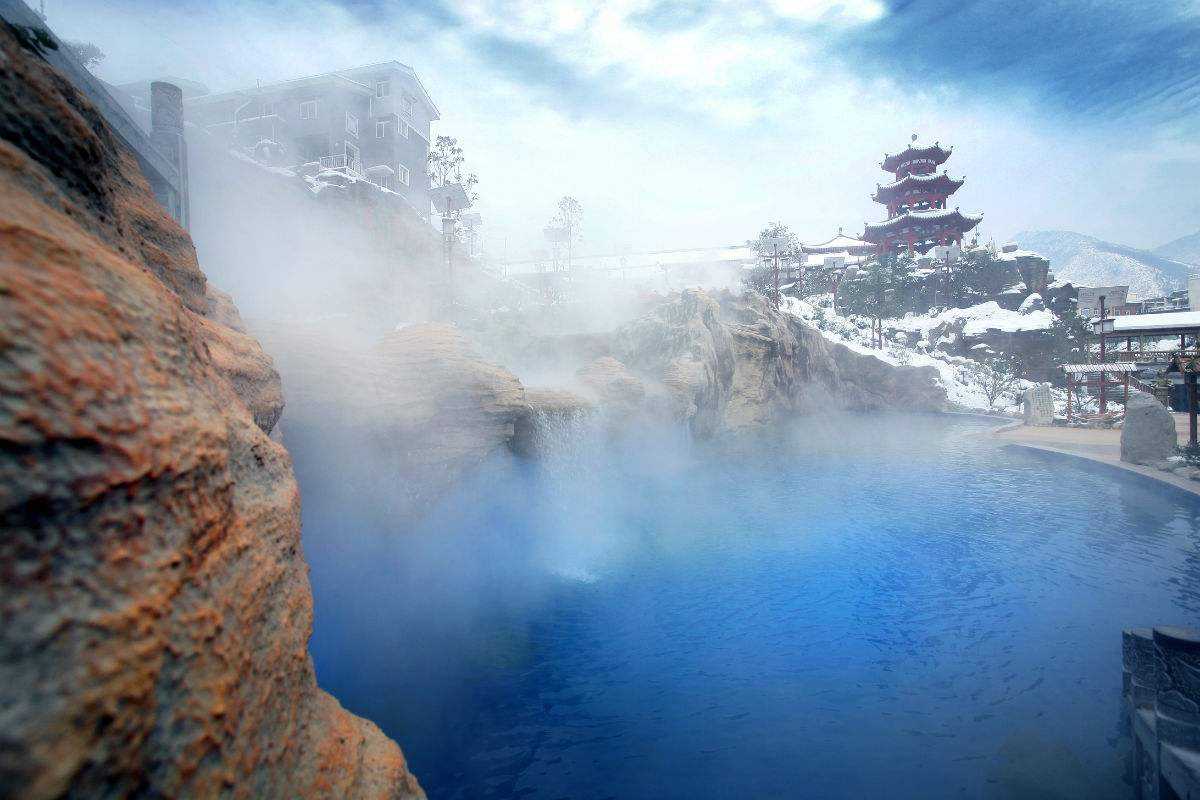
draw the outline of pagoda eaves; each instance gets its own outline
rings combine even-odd
[[[952,148],[943,148],[940,143],[936,142],[931,145],[910,144],[903,152],[893,155],[886,154],[880,166],[886,171],[896,174],[898,178],[911,173],[926,174],[931,172],[949,158],[952,152]]]
[[[964,184],[964,179],[954,179],[949,177],[946,171],[938,173],[922,174],[908,174],[896,181],[877,187],[872,199],[879,203],[890,206],[897,200],[923,195],[935,195],[943,198],[957,191]]]
[[[935,209],[920,211],[908,211],[877,224],[866,224],[862,239],[878,245],[883,252],[903,248],[923,254],[938,245],[961,241],[962,234],[971,230],[982,221],[983,214],[964,214],[957,209]]]

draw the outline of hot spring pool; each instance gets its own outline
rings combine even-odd
[[[542,463],[499,463],[446,500],[419,526],[388,516],[389,481],[371,453],[337,454],[323,434],[287,427],[304,497],[304,542],[312,573],[316,617],[311,649],[321,685],[398,740],[431,798],[753,798],[1130,797],[1123,775],[1130,741],[1120,718],[1120,630],[1131,625],[1200,623],[1200,501],[1143,479],[1001,446],[983,434],[987,423],[938,417],[878,419],[861,418],[816,421],[751,441],[702,444],[647,438],[608,448],[588,439],[566,443]]]

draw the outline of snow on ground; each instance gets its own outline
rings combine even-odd
[[[882,351],[871,346],[870,318],[835,313],[832,308],[832,295],[825,294],[803,300],[784,296],[782,310],[799,318],[820,331],[827,339],[845,346],[856,352],[872,356],[892,365],[934,368],[950,402],[963,409],[1020,414],[1019,392],[1031,384],[1024,382],[1006,398],[991,406],[982,388],[970,378],[980,367],[974,360],[887,340]],[[1002,309],[994,301],[965,309],[951,309],[936,315],[917,316],[909,314],[903,318],[884,320],[884,328],[920,334],[922,338],[931,330],[944,322],[966,319],[968,328],[974,324],[980,332],[987,329],[1028,330],[1047,328],[1051,322],[1040,317],[1051,313],[1044,311],[1024,315]]]
[[[1044,309],[1023,313],[1003,309],[994,300],[966,308],[952,308],[935,315],[920,315],[907,314],[902,318],[886,321],[885,327],[892,327],[926,336],[929,331],[945,323],[953,324],[966,320],[963,331],[966,336],[980,336],[991,330],[1009,333],[1049,329],[1053,322],[1053,313]]]

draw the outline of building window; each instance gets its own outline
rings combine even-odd
[[[414,99],[406,95],[401,99],[401,113],[407,118],[411,118],[414,110]]]
[[[398,121],[398,133],[404,138],[409,138],[410,134],[410,126],[402,121]]]
[[[387,136],[387,132],[390,120],[381,120],[376,122],[375,129],[375,135],[377,139],[385,139]]]
[[[397,164],[397,178],[400,183],[406,186],[410,186],[410,170],[405,166],[401,164]]]
[[[349,112],[346,112],[345,127],[347,133],[357,137],[359,132],[359,122],[357,116]]]
[[[381,99],[389,96],[390,92],[390,81],[386,80],[381,80],[376,83],[376,97]]]
[[[273,101],[264,101],[262,105],[261,116],[274,116],[277,112],[276,103]]]
[[[300,102],[299,107],[300,119],[305,120],[312,120],[317,118],[317,100],[308,100]]]
[[[359,147],[348,141],[345,144],[345,156],[346,164],[347,168],[360,169],[360,151]]]

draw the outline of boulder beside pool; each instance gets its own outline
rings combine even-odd
[[[1159,462],[1175,454],[1177,442],[1175,422],[1170,412],[1155,398],[1145,393],[1131,391],[1126,408],[1125,419],[1121,429],[1121,461],[1138,464],[1151,464]]]

